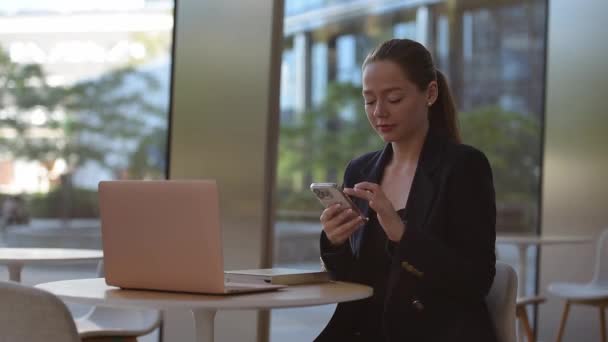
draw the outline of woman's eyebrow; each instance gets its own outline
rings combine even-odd
[[[381,90],[381,93],[385,93],[395,91],[400,91],[403,89],[399,87],[394,86],[396,87],[391,87]],[[364,90],[363,93],[363,95],[372,95],[373,93],[372,91],[368,90]]]

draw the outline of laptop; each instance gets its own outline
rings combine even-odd
[[[237,293],[258,292],[276,290],[286,286],[265,284],[226,283],[224,275],[218,189],[214,180],[163,180],[159,181],[103,181],[99,183],[99,201],[106,284],[127,289],[142,289],[223,295]]]

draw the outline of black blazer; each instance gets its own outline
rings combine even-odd
[[[497,340],[485,301],[495,275],[495,223],[496,217],[495,196],[491,168],[484,154],[470,146],[452,143],[431,131],[426,136],[406,207],[407,216],[406,231],[403,238],[389,253],[391,259],[382,320],[382,335],[373,341],[472,341],[489,342]],[[358,254],[365,239],[365,225],[350,236],[349,243],[337,248],[331,247],[324,233],[321,234],[321,256],[326,268],[334,279],[357,282],[362,276],[356,272],[367,261],[359,259]],[[366,154],[350,162],[344,174],[344,187],[351,187],[362,181],[380,183],[384,169],[392,156],[392,147],[388,143],[383,150]],[[357,301],[339,304],[331,320],[316,341],[357,340],[357,327],[351,324],[364,308]],[[365,215],[370,211],[366,201],[353,199]]]

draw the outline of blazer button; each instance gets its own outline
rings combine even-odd
[[[424,306],[422,302],[420,300],[416,299],[412,301],[412,305],[415,309],[419,311],[423,311],[424,310]]]

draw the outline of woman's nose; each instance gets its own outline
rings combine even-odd
[[[373,115],[377,117],[386,117],[387,115],[386,110],[385,112],[385,107],[382,101],[378,100],[376,101],[376,105],[374,109]]]

